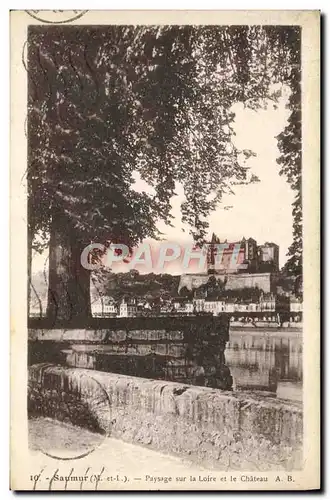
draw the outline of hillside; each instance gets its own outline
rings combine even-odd
[[[112,296],[116,301],[120,300],[124,297],[139,297],[149,299],[160,298],[170,298],[177,295],[180,276],[165,274],[156,274],[152,273],[146,274],[139,274],[139,272],[134,270],[127,273],[117,273],[119,274],[109,273],[103,277],[102,281],[98,282],[95,287],[92,287],[92,301],[97,300],[100,295]]]

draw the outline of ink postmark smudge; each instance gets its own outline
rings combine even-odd
[[[110,407],[110,401],[107,393],[100,382],[91,376],[84,374],[77,379],[77,394],[74,390],[70,395],[64,390],[52,390],[45,394],[43,400],[43,410],[37,418],[32,418],[29,423],[30,447],[41,452],[50,458],[67,461],[81,459],[95,451],[109,435]]]
[[[82,17],[89,10],[26,10],[26,13],[33,18],[43,23],[58,24],[68,23],[76,20]]]

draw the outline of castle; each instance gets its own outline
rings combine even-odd
[[[178,291],[185,287],[189,290],[195,289],[202,285],[207,283],[212,274],[217,281],[224,281],[226,289],[252,288],[257,287],[267,293],[272,293],[275,289],[275,279],[279,269],[279,246],[271,241],[259,246],[253,238],[244,239],[244,237],[239,241],[227,243],[227,240],[223,242],[213,233],[209,247],[207,259],[207,272],[203,273],[187,274],[182,275],[180,281]]]

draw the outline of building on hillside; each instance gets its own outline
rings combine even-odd
[[[248,308],[247,310],[250,312],[256,312],[260,310],[260,305],[259,303],[251,302],[247,304]]]
[[[119,307],[119,317],[133,317],[137,315],[137,308],[136,301],[133,299],[128,299],[130,300],[123,299]]]
[[[214,315],[217,315],[225,310],[225,305],[224,301],[216,300],[208,298],[206,298],[204,302],[204,312],[211,313]]]
[[[217,315],[222,313],[245,312],[255,312],[260,311],[260,304],[256,302],[252,302],[242,301],[242,302],[223,300],[216,300],[208,298],[204,299],[197,299],[193,299],[194,309],[195,313],[206,312],[214,314],[212,315]]]
[[[164,314],[168,314],[172,312],[173,308],[172,302],[168,301],[164,303],[160,306],[160,313]]]
[[[293,312],[302,312],[303,310],[303,306],[302,299],[298,298],[294,296],[291,296],[290,299],[290,311]]]
[[[245,313],[249,311],[249,305],[247,303],[243,302],[240,302],[235,304],[235,310],[236,312],[240,312]]]
[[[192,301],[187,301],[184,306],[185,310],[186,313],[189,314],[193,314],[194,312],[194,305]]]
[[[264,312],[275,312],[276,308],[276,304],[275,295],[271,293],[269,294],[263,294],[260,298],[260,310]]]
[[[173,306],[174,310],[176,310],[180,309],[187,300],[187,298],[183,297],[176,297],[174,298],[173,299]]]
[[[185,315],[194,313],[194,305],[193,301],[185,297],[176,297],[173,302],[173,304],[174,312],[180,314],[178,313]]]
[[[180,293],[180,290],[185,287],[189,290],[193,290],[198,289],[201,285],[205,285],[208,281],[209,279],[209,275],[204,273],[192,273],[190,274],[183,274],[181,275],[178,289],[178,293]],[[219,279],[218,275],[215,275],[216,279]],[[223,281],[223,275],[221,278],[222,278]]]
[[[236,304],[232,302],[226,302],[224,308],[224,312],[229,313],[235,312],[235,306]]]
[[[291,295],[290,300],[290,321],[293,322],[301,322],[303,318],[303,304],[302,299],[299,298]]]
[[[264,312],[281,312],[285,313],[285,312],[289,313],[290,309],[290,301],[289,297],[279,295],[271,293],[267,294],[262,294],[260,298],[260,310]]]
[[[118,312],[118,308],[116,302],[111,298],[113,297],[100,297],[97,301],[93,302],[91,306],[92,310],[92,315],[95,317],[113,317],[117,316]]]
[[[204,312],[204,308],[205,298],[194,298],[193,301],[194,309],[197,313],[202,312]]]

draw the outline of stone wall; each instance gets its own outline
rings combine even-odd
[[[230,390],[233,384],[230,372],[225,363],[224,350],[229,337],[229,318],[224,315],[218,318],[208,317],[124,318],[98,320],[95,324],[95,328],[42,328],[36,321],[33,328],[29,328],[29,364],[48,362],[65,366],[89,369],[164,380],[169,380]]]
[[[226,289],[231,289],[252,288],[257,287],[262,290],[266,293],[273,291],[273,275],[269,273],[244,273],[240,274],[236,274],[228,275],[228,280],[226,284]]]
[[[271,398],[260,399],[252,395],[243,395],[202,387],[195,387],[172,382],[158,381],[88,370],[74,369],[39,364],[29,367],[29,417],[42,416],[73,423],[131,443],[139,444],[167,453],[176,454],[206,466],[222,469],[257,470],[291,470],[302,466],[302,439],[303,425],[301,405]]]
[[[245,287],[250,288],[258,287],[266,293],[274,291],[275,284],[273,275],[270,273],[233,273],[227,275],[226,289],[240,289]],[[178,290],[185,287],[190,290],[197,288],[202,284],[206,284],[210,276],[206,274],[187,274],[181,276]],[[226,275],[222,274],[214,274],[215,278],[220,281],[224,281]]]

